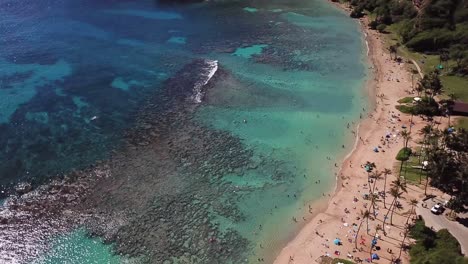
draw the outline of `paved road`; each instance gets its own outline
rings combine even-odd
[[[451,221],[447,219],[444,215],[436,215],[430,212],[430,208],[436,203],[430,200],[426,201],[427,208],[423,208],[420,203],[416,209],[417,214],[422,216],[425,222],[426,226],[430,227],[432,226],[435,230],[446,229],[457,239],[461,246],[462,253],[466,256],[468,252],[468,227],[463,226],[463,225],[456,221]],[[467,217],[466,215],[463,217]]]

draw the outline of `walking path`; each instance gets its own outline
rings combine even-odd
[[[419,65],[415,60],[411,59],[411,61],[415,66],[416,67],[421,78],[425,77],[424,76],[424,75]]]

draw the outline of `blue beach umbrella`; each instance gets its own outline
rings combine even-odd
[[[337,238],[337,239],[334,240],[334,244],[336,245],[340,245],[341,244],[341,240]]]
[[[372,259],[379,260],[380,259],[378,255],[375,253],[372,254]]]

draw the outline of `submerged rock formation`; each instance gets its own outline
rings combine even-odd
[[[85,170],[73,172],[61,179],[57,179],[30,192],[10,198],[0,213],[0,261],[25,263],[46,251],[49,245],[45,241],[52,236],[83,226],[93,235],[103,237],[106,242],[115,243],[116,253],[140,258],[142,262],[159,263],[172,263],[173,258],[192,263],[244,263],[249,249],[248,241],[232,229],[222,230],[213,220],[218,214],[234,222],[241,221],[244,217],[236,205],[230,185],[223,182],[222,177],[229,172],[246,170],[255,166],[251,165],[252,152],[239,139],[226,132],[213,129],[198,123],[193,115],[200,104],[194,100],[194,94],[212,88],[218,77],[213,71],[214,61],[195,60],[167,81],[162,89],[155,92],[138,114],[137,125],[126,134],[127,144],[122,149],[115,151],[112,157]],[[196,83],[205,83],[202,89],[194,89]],[[220,196],[226,197],[224,205],[218,203]]]

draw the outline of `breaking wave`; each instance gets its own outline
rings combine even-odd
[[[218,61],[216,60],[204,60],[204,63],[206,66],[202,68],[202,72],[200,74],[200,80],[197,81],[194,86],[194,93],[192,98],[195,103],[201,103],[203,98],[204,94],[202,87],[206,85],[214,75],[218,69]]]

